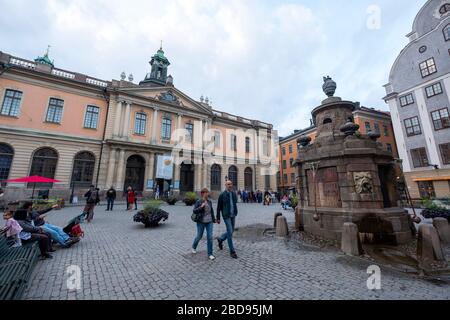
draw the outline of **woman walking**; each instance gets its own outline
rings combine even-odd
[[[214,216],[214,212],[211,200],[209,200],[209,190],[205,187],[201,192],[201,199],[197,200],[194,207],[193,213],[200,214],[200,218],[197,223],[197,235],[194,241],[192,248],[192,252],[193,254],[197,253],[197,248],[199,243],[203,236],[205,228],[207,233],[207,248],[208,256],[210,260],[214,260],[215,258],[213,254],[213,225],[216,221]]]

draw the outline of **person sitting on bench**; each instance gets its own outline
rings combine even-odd
[[[41,255],[42,259],[50,259],[54,258],[48,253],[55,251],[51,244],[51,236],[45,232],[42,227],[37,227],[33,226],[32,221],[28,219],[28,211],[24,209],[20,209],[14,212],[14,218],[19,224],[22,229],[19,235],[23,244],[38,241]]]
[[[58,205],[55,205],[50,208],[43,210],[39,211],[32,209],[33,203],[31,202],[26,202],[23,207],[25,209],[28,211],[29,218],[33,221],[36,227],[41,227],[50,235],[52,240],[58,243],[62,248],[67,248],[76,243],[80,241],[80,238],[71,238],[68,234],[64,232],[62,228],[49,223],[44,220],[50,211],[58,207]]]

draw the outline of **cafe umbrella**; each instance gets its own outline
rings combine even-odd
[[[38,176],[27,176],[29,177],[25,177],[16,179],[6,180],[5,180],[1,182],[12,183],[33,183],[33,186],[32,199],[34,199],[34,195],[37,182],[38,183],[60,183],[61,181],[44,177]]]

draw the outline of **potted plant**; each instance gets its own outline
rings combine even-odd
[[[161,204],[162,206],[163,201],[157,200],[151,200],[146,202],[143,210],[138,212],[133,218],[134,222],[139,222],[144,224],[146,228],[151,227],[157,227],[161,220],[166,221],[169,215],[166,211],[160,209]]]
[[[185,196],[184,200],[183,200],[187,207],[188,206],[193,206],[197,200],[198,198],[197,194],[193,192],[187,192]]]
[[[178,200],[177,197],[173,196],[170,196],[165,199],[165,200],[168,205],[174,205],[176,204]]]
[[[427,199],[422,201],[422,203],[425,208],[421,213],[423,217],[427,218],[425,219],[443,218],[447,219],[450,223],[450,210],[433,202],[432,200]]]

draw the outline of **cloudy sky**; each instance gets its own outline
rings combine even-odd
[[[133,74],[136,82],[141,81],[149,70],[148,62],[163,40],[163,47],[172,64],[169,71],[179,89],[197,100],[202,94],[211,97],[214,108],[231,113],[272,123],[282,136],[309,125],[310,112],[325,97],[321,89],[323,76],[330,75],[338,82],[337,95],[349,100],[359,101],[366,106],[388,110],[382,99],[390,68],[399,52],[407,43],[406,34],[410,32],[414,16],[427,0],[182,0],[0,0],[0,50],[23,58],[32,59],[43,54],[48,44],[52,46],[50,54],[57,67],[86,74],[106,80],[117,79],[122,71]]]

